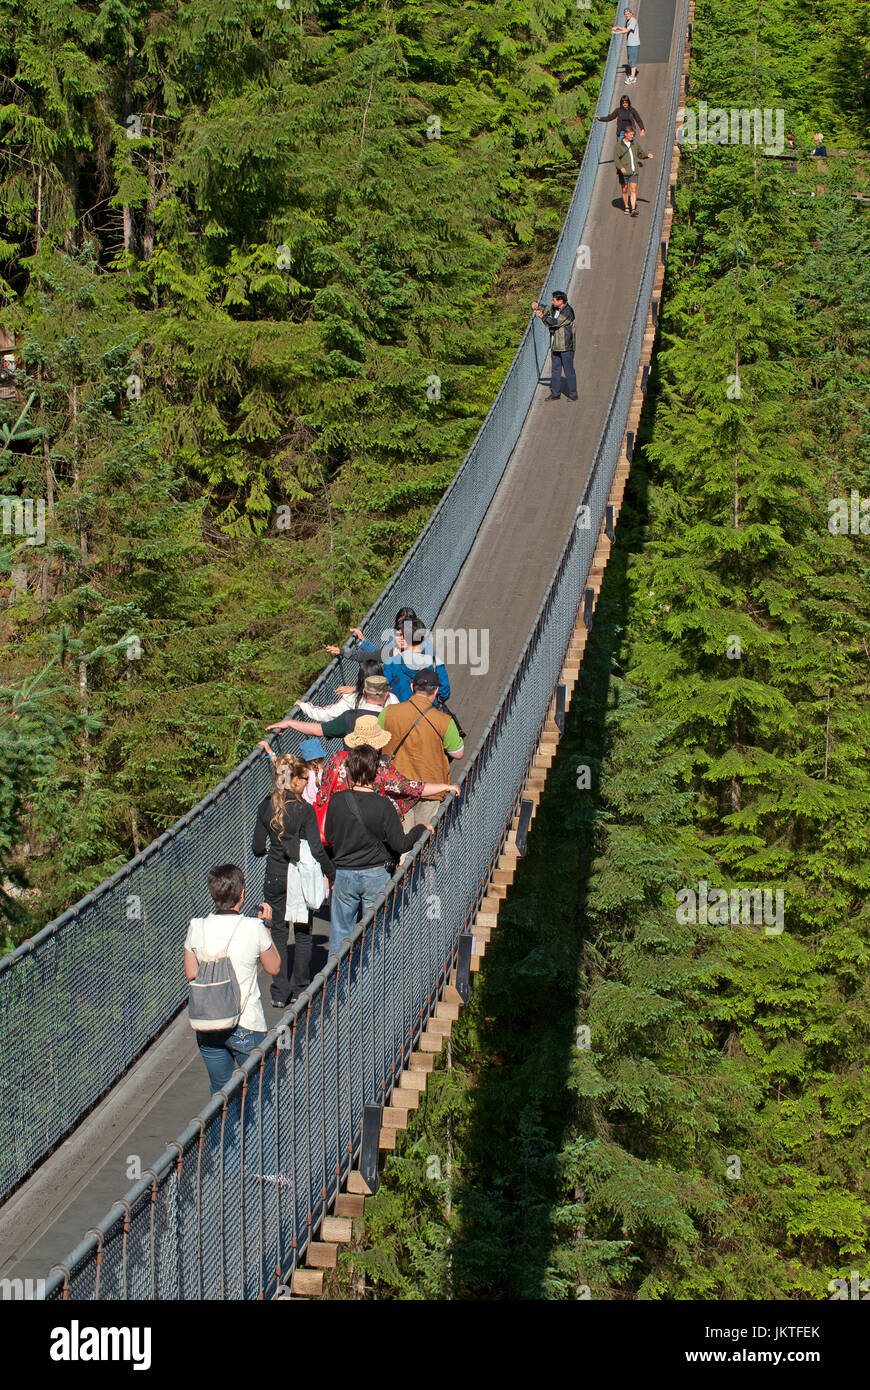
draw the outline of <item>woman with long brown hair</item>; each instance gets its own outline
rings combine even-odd
[[[298,755],[290,754],[273,759],[275,785],[271,795],[265,798],[259,807],[251,851],[257,857],[267,856],[263,897],[272,910],[271,933],[281,959],[281,971],[272,979],[271,996],[274,1006],[283,1007],[309,985],[310,977],[312,911],[308,910],[307,921],[294,923],[295,941],[292,980],[288,976],[289,925],[286,919],[288,864],[299,862],[302,838],[306,840],[313,856],[331,884],[334,880],[334,866],[321,841],[316,817],[311,805],[302,798],[308,782],[308,766]]]

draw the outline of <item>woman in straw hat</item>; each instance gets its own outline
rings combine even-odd
[[[393,736],[380,726],[375,714],[358,717],[353,728],[344,736],[345,748],[333,754],[324,767],[320,788],[314,806],[322,834],[330,798],[334,793],[346,790],[350,785],[347,763],[349,750],[366,745],[381,751]],[[403,776],[386,757],[380,756],[373,786],[375,792],[390,799],[401,818],[422,799],[433,799],[445,794],[458,795],[460,789],[448,783],[431,783],[411,780]]]

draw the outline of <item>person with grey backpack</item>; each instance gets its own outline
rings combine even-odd
[[[282,968],[279,953],[263,920],[242,916],[246,887],[243,871],[233,863],[213,867],[206,876],[216,911],[206,917],[191,920],[184,947],[184,966],[190,990],[188,1015],[209,1077],[211,1095],[225,1088],[234,1071],[265,1038],[267,1030],[257,973],[258,963],[271,976]],[[259,909],[262,915],[271,914],[267,903]]]

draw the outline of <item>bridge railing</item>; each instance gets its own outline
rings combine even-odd
[[[216,862],[235,861],[253,873],[250,842],[257,806],[272,787],[268,761],[256,751],[175,825],[128,864],[0,962],[0,1202],[111,1087],[183,1007],[187,987],[177,964],[189,921],[207,909],[206,872]],[[548,332],[535,318],[528,326],[500,390],[461,467],[416,542],[362,622],[375,641],[393,625],[396,609],[409,603],[422,613],[436,615],[456,580],[500,480],[524,422],[547,353]],[[566,287],[587,214],[606,127],[592,120],[579,176],[545,284],[551,289]],[[597,110],[602,115],[610,107],[621,41],[614,38],[608,52]],[[329,702],[341,677],[334,661],[305,695],[312,701]],[[298,747],[299,737],[290,733],[278,743],[285,752]]]
[[[384,1103],[420,1035],[457,960],[459,936],[471,922],[508,833],[574,628],[624,437],[661,243],[670,165],[663,150],[654,212],[634,309],[586,491],[515,669],[463,776],[460,800],[440,812],[433,836],[416,848],[370,914],[280,1024],[154,1166],[48,1278],[45,1296],[49,1298],[272,1298],[292,1275],[361,1150],[363,1107]],[[667,130],[675,129],[681,64],[676,54]],[[616,63],[612,49],[605,75],[612,82]],[[678,0],[684,31],[688,0]]]

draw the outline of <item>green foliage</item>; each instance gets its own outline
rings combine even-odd
[[[100,724],[58,750],[52,792],[25,798],[15,839],[29,870],[32,929],[41,925],[171,823],[251,749],[264,723],[285,710],[322,664],[322,646],[362,616],[453,476],[505,372],[569,200],[609,35],[604,2],[585,13],[564,0],[510,0],[503,4],[309,4],[293,10],[256,0],[170,4],[109,0],[85,8],[62,0],[1,0],[0,99],[0,323],[19,334],[18,383],[34,398],[28,427],[2,456],[10,490],[47,501],[47,543],[8,556],[10,604],[1,636],[10,686],[38,671],[63,624],[88,648],[134,635],[140,654],[120,650],[91,664],[76,687],[79,712]],[[17,420],[20,406],[0,402],[0,432]]]

